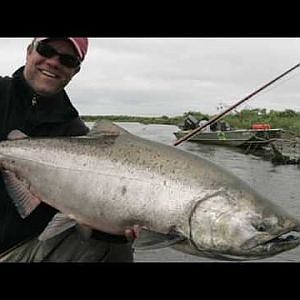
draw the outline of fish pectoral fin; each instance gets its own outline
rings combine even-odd
[[[14,130],[13,130],[7,135],[7,139],[10,140],[16,140],[25,139],[29,137],[24,133],[21,131],[17,129]]]
[[[179,233],[175,232],[165,234],[153,231],[146,229],[142,229],[139,235],[139,238],[134,241],[133,244],[133,248],[137,249],[138,250],[147,250],[165,248],[173,245],[177,243],[186,239],[184,236]]]
[[[61,213],[57,213],[48,224],[44,230],[39,236],[38,238],[40,241],[44,241],[49,239],[63,232],[76,225],[77,223],[76,221],[68,217]]]
[[[1,172],[8,193],[12,200],[12,201],[21,217],[24,219],[41,203],[40,199],[33,194],[30,190],[30,186],[17,177],[16,173],[12,171],[8,170],[4,170]]]

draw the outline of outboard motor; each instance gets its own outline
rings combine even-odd
[[[185,118],[184,123],[183,130],[188,130],[197,128],[199,126],[199,122],[193,115],[189,115]]]

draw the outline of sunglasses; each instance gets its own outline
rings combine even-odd
[[[51,46],[45,43],[41,42],[36,42],[34,46],[35,46],[35,49],[39,55],[40,55],[47,58],[51,58],[55,56],[58,56],[61,64],[69,68],[76,68],[80,66],[81,62],[79,58],[73,55],[67,54],[62,54],[58,52]]]

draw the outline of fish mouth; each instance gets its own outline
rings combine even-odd
[[[269,248],[278,248],[278,250],[280,250],[279,248],[282,247],[287,249],[289,248],[293,248],[299,245],[300,243],[300,237],[298,232],[297,234],[292,231],[287,233],[278,235],[276,237],[272,238],[265,242],[260,245]]]
[[[285,251],[290,250],[296,247],[300,244],[300,235],[299,230],[294,229],[290,230],[286,230],[283,232],[267,237],[257,236],[245,242],[238,251],[219,252],[211,251],[206,256],[219,259],[226,261],[246,261],[257,260],[267,258],[278,254]]]
[[[297,242],[300,243],[300,238],[297,233],[297,235],[296,236],[293,232],[289,232],[285,234],[281,234],[269,240],[262,244],[262,245],[271,244],[269,243],[280,244],[289,244]]]
[[[300,227],[298,226],[293,228],[285,230],[273,235],[268,234],[260,235],[256,236],[249,240],[244,243],[241,247],[242,250],[248,253],[249,256],[258,257],[260,258],[272,256],[284,251],[292,249],[296,247],[300,244],[300,235],[299,231]]]

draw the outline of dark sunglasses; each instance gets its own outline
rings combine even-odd
[[[57,55],[61,64],[69,68],[76,68],[80,66],[81,62],[79,58],[73,55],[67,54],[62,54],[58,52],[51,46],[45,43],[41,42],[36,42],[34,45],[35,49],[39,55],[40,55],[47,58],[51,58]]]

